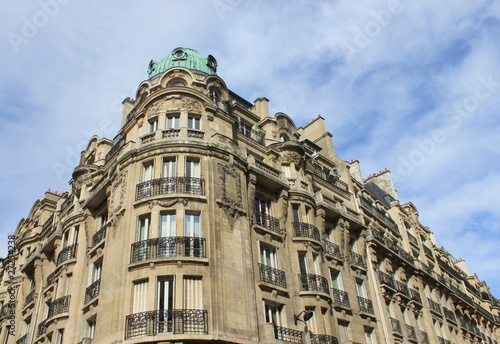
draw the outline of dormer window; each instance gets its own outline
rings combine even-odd
[[[186,81],[184,79],[180,78],[175,78],[168,83],[167,87],[186,87]]]

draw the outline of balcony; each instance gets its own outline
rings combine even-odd
[[[34,289],[28,293],[28,294],[25,299],[25,305],[27,305],[32,302],[34,301],[35,293],[35,289]]]
[[[163,237],[144,240],[132,244],[131,257],[131,263],[158,258],[172,258],[181,257],[202,258],[206,258],[205,251],[205,238],[197,237],[191,237],[177,236],[175,237]]]
[[[374,311],[372,301],[363,297],[359,296],[358,297],[358,301],[360,309],[361,312],[370,314],[374,315]]]
[[[179,309],[174,309],[172,310],[161,310],[151,311],[133,314],[126,316],[125,339],[137,337],[146,336],[153,336],[172,333],[172,334],[195,333],[208,334],[207,323],[207,310]]]
[[[276,233],[280,233],[280,224],[278,219],[268,214],[267,214],[260,212],[255,212],[255,221],[256,225],[263,227],[267,229]]]
[[[319,165],[315,165],[314,174],[331,185],[340,190],[344,192],[349,192],[348,188],[348,184],[339,179],[338,175],[333,174],[332,175],[330,171],[324,169],[323,167]]]
[[[337,338],[333,336],[324,334],[311,334],[311,344],[337,344],[339,343]]]
[[[46,287],[47,287],[53,284],[54,283],[56,278],[55,277],[55,272],[53,272],[47,276],[46,281]]]
[[[160,178],[147,181],[137,184],[136,189],[136,200],[140,200],[149,197],[161,195],[176,194],[185,194],[204,195],[204,179],[200,178],[186,177],[168,177],[166,178]]]
[[[252,128],[245,124],[240,124],[238,127],[238,131],[244,135],[245,136],[262,145],[265,145],[265,132],[256,130]]]
[[[274,328],[275,338],[282,341],[290,342],[294,343],[301,344],[303,343],[302,338],[302,332],[297,330],[292,329],[279,326],[274,326]]]
[[[36,336],[39,337],[45,334],[46,334],[46,325],[45,327],[46,320],[44,320],[40,322],[37,328],[37,332]]]
[[[418,247],[418,241],[416,237],[411,234],[412,233],[407,232],[408,239],[410,243]]]
[[[436,302],[429,298],[427,298],[429,305],[430,310],[439,315],[442,316],[442,313],[440,305]]]
[[[172,128],[170,129],[162,130],[162,137],[163,139],[180,137],[180,135],[181,129],[176,128]]]
[[[299,279],[301,286],[301,291],[320,292],[324,293],[329,294],[328,282],[326,278],[322,276],[313,274],[299,274]]]
[[[363,260],[363,257],[359,254],[351,250],[349,254],[349,260],[351,264],[361,268],[366,269],[366,265]]]
[[[381,285],[386,286],[390,288],[394,291],[396,290],[392,276],[382,271],[379,271],[379,277],[380,283]]]
[[[410,299],[415,302],[419,304],[420,305],[422,305],[422,301],[419,292],[415,290],[410,288]]]
[[[188,127],[187,132],[188,139],[189,138],[203,139],[204,137],[204,131],[199,130],[195,129],[189,129]]]
[[[330,255],[336,258],[341,259],[342,259],[342,256],[340,252],[340,246],[330,241],[325,239],[324,241],[325,253]]]
[[[430,257],[432,257],[433,259],[433,254],[431,249],[425,245],[423,245],[424,253]]]
[[[27,340],[28,334],[25,334],[16,341],[16,344],[26,344],[27,342]]]
[[[444,314],[446,319],[455,323],[457,323],[455,315],[452,311],[444,307],[443,308]]]
[[[402,331],[401,326],[399,320],[398,320],[394,318],[390,317],[389,319],[390,319],[392,331],[394,333],[402,336]]]
[[[370,232],[370,236],[374,239],[381,243],[383,247],[391,251],[397,255],[399,257],[409,263],[413,265],[415,260],[413,256],[405,251],[404,249],[397,244],[392,241],[387,239],[377,230],[371,227]]]
[[[77,244],[73,244],[62,249],[57,258],[57,265],[59,265],[67,261],[67,260],[74,259],[76,256]]]
[[[118,141],[116,141],[105,157],[105,160],[108,161],[118,154],[121,149],[125,144],[126,143],[125,138],[124,136],[120,137]]]
[[[334,305],[341,306],[341,307],[350,308],[350,304],[349,297],[348,293],[342,290],[332,288],[333,297],[334,301]]]
[[[94,282],[86,288],[84,305],[85,304],[86,304],[94,299],[99,295],[100,289],[100,279]]]
[[[420,330],[420,335],[422,339],[422,341],[421,339],[422,344],[430,344],[428,334],[425,332]]]
[[[310,224],[301,222],[294,222],[292,223],[294,230],[294,237],[308,238],[319,242],[320,240],[320,234],[318,228]]]
[[[406,327],[406,331],[408,339],[413,341],[417,342],[418,340],[415,328],[414,327],[407,324],[404,326]]]
[[[260,281],[266,283],[272,284],[282,288],[287,288],[285,272],[269,266],[263,264],[259,264],[260,277]]]
[[[410,294],[409,293],[408,288],[405,284],[401,282],[396,280],[395,283],[397,293],[399,293],[408,298],[410,298]]]
[[[68,295],[66,296],[65,296],[55,300],[50,304],[48,314],[48,318],[51,318],[55,316],[60,314],[69,312],[70,299],[71,297],[72,296]]]
[[[92,236],[92,247],[94,247],[103,240],[106,236],[106,235],[108,224],[107,224],[103,226]]]

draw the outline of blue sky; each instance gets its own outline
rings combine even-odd
[[[258,0],[138,1],[118,1],[45,0],[25,2],[3,2],[0,23],[0,117],[0,157],[4,168],[0,170],[0,256],[6,254],[6,237],[28,213],[34,201],[48,189],[66,192],[72,169],[76,166],[80,152],[92,133],[113,138],[120,122],[122,99],[133,96],[138,85],[145,77],[150,59],[160,59],[178,46],[191,47],[204,55],[213,54],[219,62],[219,74],[231,89],[249,101],[265,95],[270,100],[271,111],[288,113],[301,126],[320,114],[327,119],[328,130],[333,134],[337,155],[346,160],[359,159],[365,177],[384,168],[391,170],[402,202],[412,201],[419,210],[421,222],[434,232],[439,246],[443,245],[457,258],[464,257],[470,270],[487,282],[496,296],[500,298],[500,209],[498,200],[500,160],[500,2],[483,0],[389,0],[335,0],[273,2]]]

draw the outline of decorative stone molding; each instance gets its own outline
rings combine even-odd
[[[174,198],[176,199],[166,200],[153,200],[148,203],[149,208],[152,209],[156,206],[165,207],[165,208],[170,207],[178,203],[182,203],[186,207],[189,202],[190,201],[186,198]]]

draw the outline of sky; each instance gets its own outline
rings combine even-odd
[[[205,56],[212,54],[218,61],[218,72],[230,89],[249,101],[263,96],[270,100],[271,113],[284,112],[294,119],[297,126],[303,126],[319,115],[326,119],[327,128],[333,135],[336,152],[343,160],[359,159],[364,177],[387,168],[392,172],[401,203],[411,202],[419,209],[420,221],[434,233],[438,246],[443,246],[456,258],[465,258],[469,270],[487,282],[496,298],[500,298],[500,201],[500,138],[500,2],[485,0],[363,0],[269,1],[257,0],[123,1],[40,0],[36,1],[3,1],[0,5],[0,162],[0,257],[7,254],[7,236],[13,233],[21,218],[26,217],[35,201],[42,198],[48,189],[63,192],[68,190],[72,170],[78,163],[80,153],[94,134],[112,139],[119,129],[122,100],[129,96],[134,98],[137,85],[147,77],[148,61],[161,59],[177,47],[190,47]]]

